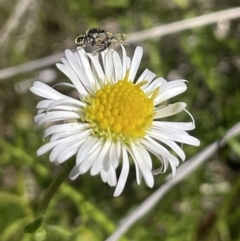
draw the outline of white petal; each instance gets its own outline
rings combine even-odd
[[[119,177],[117,185],[113,196],[117,197],[118,196],[121,194],[125,186],[129,171],[129,161],[127,151],[123,145],[122,150],[122,168],[121,173]]]
[[[106,140],[103,146],[102,147],[101,151],[96,161],[92,167],[90,173],[93,177],[93,175],[97,175],[99,172],[100,174],[100,172],[103,167],[103,163],[106,157],[106,155],[109,151],[110,145],[111,145],[111,141],[110,140]]]
[[[87,95],[87,93],[85,87],[80,81],[78,77],[74,71],[74,70],[69,67],[62,64],[56,64],[57,68],[65,74],[72,82],[76,88],[79,93],[83,95]]]
[[[161,103],[186,91],[187,89],[187,88],[186,84],[182,82],[177,82],[177,84],[173,85],[175,84],[170,85],[171,82],[167,82],[165,85],[167,86],[167,89],[165,89],[164,84],[160,89],[159,95],[155,98],[154,102],[156,106],[157,105]]]
[[[74,166],[69,175],[69,179],[72,180],[74,180],[81,174],[79,170],[79,164],[78,166]]]
[[[94,147],[96,147],[87,157],[86,156],[84,160],[80,165],[80,166],[79,170],[81,174],[83,174],[87,172],[94,164],[98,159],[98,157],[101,153],[102,152],[101,150],[102,146],[101,145],[97,145]]]
[[[159,121],[153,121],[152,124],[152,126],[157,126],[157,127],[169,129],[174,130],[191,130],[195,129],[195,126],[193,122],[175,122]]]
[[[113,66],[112,55],[110,50],[105,50],[107,51],[103,51],[102,53],[103,67],[104,65],[105,74],[107,79],[110,80],[112,79],[113,71]]]
[[[138,151],[144,161],[150,169],[151,171],[152,167],[152,160],[149,154],[146,150],[145,148],[139,147],[138,146]]]
[[[155,78],[156,74],[150,71],[149,70],[147,74],[144,79],[144,80],[148,82],[148,85],[150,82],[151,84],[151,81]],[[147,86],[147,84],[146,85],[144,86]]]
[[[122,71],[122,65],[121,60],[118,53],[114,51],[113,54],[113,59],[114,71],[114,75],[115,83],[119,81],[120,79],[121,81]]]
[[[101,66],[98,59],[98,55],[88,54],[87,55],[91,60],[94,67],[96,71],[95,71],[97,75],[98,79],[97,77],[96,85],[97,84],[99,80],[102,83],[104,83],[104,80],[105,76]]]
[[[83,69],[82,64],[81,62],[78,54],[73,54],[70,50],[66,50],[65,53],[67,59],[69,64],[70,64],[72,70],[74,71],[78,78],[77,85],[73,84],[77,87],[79,93],[80,93],[83,95],[87,95],[86,86],[88,86],[90,85],[86,83],[87,81],[87,77],[84,70]],[[77,60],[75,56],[78,56],[78,58]]]
[[[50,142],[45,144],[37,150],[37,156],[38,156],[42,155],[51,150],[57,145],[62,142],[61,140],[57,140],[57,141]]]
[[[50,104],[54,102],[54,100],[42,100],[38,102],[36,106],[37,109],[42,109],[46,110]]]
[[[162,78],[158,78],[152,81],[149,85],[145,86],[146,85],[142,86],[145,88],[143,88],[146,93],[150,92],[151,94],[156,89],[160,87],[164,84],[168,82],[163,78],[161,77]],[[161,92],[161,87],[159,92],[160,94]]]
[[[186,107],[187,106],[186,103],[182,102],[176,102],[178,103],[170,104],[167,105],[154,110],[156,112],[154,116],[154,119],[157,119],[171,116],[176,114],[184,110]]]
[[[102,181],[105,183],[107,182],[108,174],[109,173],[105,170],[103,169],[102,168],[100,173]]]
[[[87,129],[82,129],[84,130],[79,131],[72,133],[74,132],[64,132],[56,133],[51,136],[50,141],[60,140],[60,139],[62,140],[68,137],[70,137],[76,134],[78,135],[89,136],[91,134],[91,130]]]
[[[49,122],[63,120],[75,119],[79,119],[81,117],[78,113],[65,111],[55,111],[53,112],[49,112],[37,115],[34,118],[35,123],[39,125],[43,124],[45,122]]]
[[[119,145],[117,143],[113,142],[109,151],[109,159],[111,163],[115,169],[118,167],[120,155],[118,151]]]
[[[88,85],[94,86],[95,82],[95,79],[92,72],[92,68],[91,67],[87,56],[84,50],[83,49],[79,49],[78,51],[79,55],[84,71],[87,76],[87,81]]]
[[[137,163],[141,172],[146,183],[149,187],[153,187],[154,183],[154,181],[152,173],[150,168],[148,167],[143,158],[140,154],[139,149],[141,149],[141,147],[136,145],[137,144],[131,143],[130,146],[130,150],[131,150],[130,154],[131,154],[133,158],[135,163]]]
[[[145,69],[143,73],[141,75],[137,80],[136,83],[139,83],[146,79],[146,77],[150,71],[147,69]]]
[[[170,140],[176,141],[180,143],[183,143],[195,146],[199,146],[200,145],[200,141],[198,139],[187,134],[180,134],[172,132],[167,132],[161,131],[157,132],[156,130],[148,130],[147,133],[150,136],[160,141],[164,141],[165,139]]]
[[[131,63],[131,59],[127,56],[126,58],[126,62],[127,70],[131,69],[130,68]]]
[[[77,142],[80,142],[82,139],[81,135],[77,134],[76,134],[64,139],[60,144],[55,147],[54,148],[51,153],[49,157],[50,161],[54,162],[58,164],[60,164],[60,161],[59,163],[58,158],[63,151],[69,148],[74,144]]]
[[[66,160],[70,158],[78,152],[78,150],[82,144],[85,140],[83,139],[80,139],[76,140],[76,143],[74,143],[71,145],[70,145],[63,150],[61,154],[60,154],[55,162],[56,163],[62,163],[66,161]]]
[[[35,81],[30,89],[33,93],[41,97],[52,100],[57,100],[64,97],[66,96],[62,94],[55,90],[49,86],[41,82],[37,81]]]
[[[54,108],[54,107],[63,105],[73,107],[78,107],[78,109],[86,106],[86,104],[82,102],[72,98],[62,98],[64,99],[57,100],[52,103],[48,106],[48,110],[46,111],[50,111],[49,110]]]
[[[150,137],[148,136],[145,137],[145,138],[141,140],[141,145],[142,145],[149,151],[155,155],[162,156],[167,157],[165,158],[172,159],[176,164],[178,161],[178,159],[170,153],[167,149]]]
[[[116,176],[116,172],[112,165],[110,165],[108,172],[107,182],[111,187],[116,186],[117,180]]]
[[[77,155],[76,161],[77,165],[81,164],[86,158],[87,157],[100,146],[102,141],[97,138],[95,138],[91,136],[88,136],[90,137],[86,140],[85,141],[79,150],[78,154]]]
[[[126,51],[123,45],[121,45],[122,51],[122,72],[121,79],[124,79],[126,74],[127,68],[127,58]]]
[[[72,134],[78,132],[87,128],[88,126],[88,124],[70,123],[65,123],[63,124],[55,125],[48,128],[44,131],[43,139],[50,135],[57,133],[63,133],[61,132]]]
[[[143,51],[142,47],[137,46],[134,53],[131,63],[129,74],[129,80],[133,82],[135,78],[137,72],[142,58],[143,52]]]

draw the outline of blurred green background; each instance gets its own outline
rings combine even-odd
[[[34,233],[24,233],[24,227],[38,218],[36,211],[44,192],[61,170],[61,167],[48,163],[48,154],[37,158],[36,151],[42,144],[42,130],[33,125],[33,117],[36,112],[35,106],[39,99],[27,90],[34,80],[48,81],[50,85],[58,82],[69,81],[52,65],[36,71],[30,71],[0,80],[0,237],[0,241],[56,241],[103,241],[112,233],[123,218],[162,185],[167,174],[155,176],[155,188],[149,189],[144,182],[138,187],[135,180],[135,169],[132,165],[126,187],[119,198],[112,197],[114,189],[103,183],[99,176],[92,177],[87,173],[73,182],[67,180],[61,186],[51,202],[41,227]],[[188,105],[188,109],[194,116],[196,123],[196,129],[190,133],[201,140],[201,147],[183,147],[188,158],[201,150],[210,143],[221,137],[230,127],[240,120],[240,19],[230,21],[226,21],[169,35],[162,38],[131,44],[127,49],[130,56],[137,44],[144,48],[144,55],[138,75],[146,68],[169,80],[180,78],[189,80],[187,92],[171,101],[185,101]],[[129,34],[156,26],[213,12],[239,6],[240,1],[236,0],[213,1],[193,0],[117,0],[67,0],[53,0],[49,1],[31,0],[28,7],[9,36],[0,46],[0,68],[3,69],[62,52],[67,48],[75,48],[74,39],[91,27],[98,27],[111,31]],[[235,138],[202,166],[171,190],[151,212],[132,227],[121,240],[148,241],[240,241],[240,149],[239,138]],[[0,21],[1,37],[6,29],[2,27],[10,17],[19,1],[0,0]],[[175,120],[187,120],[186,117],[177,116]]]

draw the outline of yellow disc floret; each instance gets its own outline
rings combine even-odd
[[[126,80],[122,80],[112,85],[108,84],[102,87],[102,89],[96,92],[95,96],[89,98],[89,103],[86,108],[86,121],[90,123],[93,130],[93,135],[110,137],[114,139],[133,140],[144,136],[146,130],[151,124],[153,120],[153,110],[154,106],[153,101],[156,95],[156,90],[153,94],[151,98],[149,97],[142,91],[141,86],[145,84],[145,82],[141,82],[140,84],[135,84]]]

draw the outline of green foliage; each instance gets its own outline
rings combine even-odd
[[[29,93],[17,93],[14,88],[16,83],[36,77],[38,73],[26,73],[1,82],[0,96],[1,100],[0,107],[0,234],[1,241],[99,241],[104,240],[110,235],[125,216],[163,184],[165,175],[155,177],[155,186],[151,190],[143,184],[136,186],[134,166],[131,168],[126,187],[122,195],[116,199],[112,197],[113,189],[100,181],[100,176],[92,177],[87,173],[73,182],[66,179],[54,196],[44,212],[39,212],[44,195],[54,179],[61,173],[62,168],[48,162],[48,156],[36,157],[36,151],[42,144],[42,131],[34,126],[33,119],[38,98]],[[173,101],[185,101],[196,122],[196,129],[190,133],[201,140],[201,148],[183,147],[188,158],[218,138],[240,119],[240,74],[239,21],[235,20],[231,22],[224,35],[219,35],[217,26],[213,25],[186,31],[159,39],[136,43],[127,47],[130,55],[137,43],[144,47],[144,57],[140,67],[142,70],[146,68],[167,79],[183,78],[188,80],[188,90]],[[119,1],[112,0],[86,1],[75,0],[65,1],[43,1],[41,6],[32,10],[34,15],[27,14],[1,50],[0,67],[5,68],[63,51],[67,48],[75,48],[74,38],[91,27],[101,27],[117,32],[129,33],[199,15],[216,10],[234,7],[234,1],[206,1],[183,1],[177,0],[167,1],[147,0]],[[240,151],[239,138],[230,141],[228,146],[176,187],[171,190],[151,212],[132,227],[121,240],[153,241],[157,240],[166,241],[240,241],[239,221],[240,217]],[[6,21],[16,4],[3,0],[0,11],[0,19],[2,23]],[[63,76],[58,72],[58,82],[63,81]],[[185,120],[186,116],[180,116],[178,120]]]

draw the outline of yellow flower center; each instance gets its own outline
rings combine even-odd
[[[142,91],[141,86],[147,83],[144,81],[139,84],[134,84],[125,79],[117,82],[116,84],[110,85],[108,84],[102,87],[102,89],[96,92],[95,96],[89,98],[89,102],[86,108],[86,121],[90,123],[93,130],[93,135],[104,137],[110,137],[114,139],[121,139],[125,141],[133,140],[137,138],[145,136],[145,131],[152,123],[154,114],[153,110],[154,106],[153,101],[156,95],[156,89],[150,98]]]

